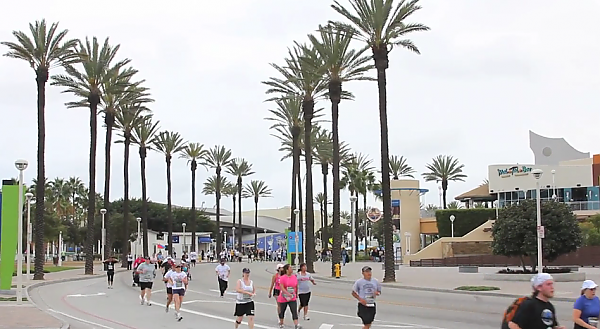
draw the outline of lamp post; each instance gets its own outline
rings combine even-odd
[[[263,229],[264,235],[264,257],[266,260],[267,252],[267,239],[266,232],[267,234],[267,229]]]
[[[232,228],[232,249],[235,250],[236,250],[236,245],[235,232],[236,228],[234,225]]]
[[[299,258],[298,254],[299,250],[299,235],[298,237],[299,226],[298,217],[299,211],[298,209],[294,209],[294,216],[296,225],[295,230],[295,265],[298,266],[299,264]]]
[[[223,229],[221,226],[219,229],[219,236],[221,237],[223,234]],[[221,252],[222,251],[224,250],[222,245],[216,247],[221,248]]]
[[[32,235],[31,226],[30,211],[31,201],[33,197],[32,193],[29,192],[25,194],[27,205],[27,240],[27,255],[26,259],[27,263],[26,266],[27,280],[31,280],[30,266],[31,262],[31,244],[32,238],[31,233]]]
[[[355,260],[355,256],[356,252],[355,248],[357,239],[356,240],[355,223],[355,207],[354,207],[356,200],[357,202],[357,198],[356,196],[352,196],[350,197],[351,209],[351,219],[352,239],[351,243],[352,245],[351,249],[352,253],[352,261],[354,264]]]
[[[442,187],[440,186],[438,186],[439,196],[439,206],[441,210],[443,208],[442,199]]]
[[[19,170],[18,207],[18,229],[17,236],[18,236],[17,255],[17,303],[20,304],[22,303],[23,285],[23,277],[22,273],[23,259],[23,241],[22,237],[23,233],[23,191],[24,175],[24,171],[28,166],[28,162],[25,160],[16,160],[15,165],[16,169]]]
[[[137,222],[137,233],[135,249],[136,257],[138,257],[138,247],[140,244],[141,226],[141,217],[138,217],[136,218]],[[171,252],[170,249],[169,252]]]
[[[541,272],[543,268],[542,239],[544,238],[544,228],[541,222],[541,208],[540,187],[540,183],[539,181],[543,174],[543,171],[540,169],[535,169],[531,172],[536,180],[536,199],[537,221],[537,253],[538,273],[542,273]]]
[[[453,215],[450,216],[451,226],[451,235],[453,239],[454,237],[454,221],[456,217]]]
[[[182,256],[186,249],[186,225],[188,225],[184,222],[185,223],[182,223],[183,232],[182,249]]]
[[[63,244],[62,231],[59,231],[58,252],[57,251],[58,257],[58,266],[61,267],[62,265],[62,254]]]
[[[101,225],[101,252],[103,259],[107,259],[106,240],[105,218],[105,216],[107,210],[103,208],[101,210],[100,208],[101,220],[102,220]]]
[[[303,223],[302,236],[302,259],[303,263],[306,263],[306,234],[307,236],[306,227],[306,219]]]
[[[551,170],[552,178],[552,183],[553,193],[552,198],[555,202],[556,201],[557,195],[556,196],[556,191],[555,178],[556,170],[552,169],[554,170]]]

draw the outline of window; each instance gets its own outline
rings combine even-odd
[[[540,198],[544,199],[548,199],[549,197],[548,189],[541,189],[540,192]]]

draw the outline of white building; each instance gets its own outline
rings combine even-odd
[[[149,254],[154,255],[161,251],[163,255],[166,255],[165,247],[167,246],[168,237],[168,233],[160,233],[152,230],[148,230],[148,236]],[[185,251],[191,250],[191,246],[192,232],[173,232],[172,237],[173,243],[172,243],[175,254],[179,257]],[[213,240],[211,237],[211,233],[207,232],[199,232],[195,234],[197,239],[196,250],[200,253],[203,249],[206,253],[213,245]],[[131,249],[134,255],[142,254],[142,246],[143,240],[141,236],[137,241],[131,242]]]

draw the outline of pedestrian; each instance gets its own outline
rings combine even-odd
[[[306,320],[311,320],[308,316],[308,307],[311,295],[311,284],[316,285],[315,281],[311,274],[306,271],[307,267],[306,263],[302,263],[296,275],[298,282],[298,293],[299,305],[298,312],[300,313],[301,310],[304,310],[303,319]]]
[[[279,316],[279,304],[277,300],[280,294],[280,278],[283,274],[284,276],[283,269],[284,265],[282,264],[278,264],[277,263],[275,275],[274,273],[271,280],[271,285],[269,289],[269,292],[268,297],[274,296],[275,298],[276,303],[277,307],[277,313]]]
[[[173,300],[172,281],[170,279],[170,275],[175,272],[174,269],[169,269],[163,278],[163,282],[165,282],[166,288],[167,300],[165,312],[168,313],[169,311],[169,307],[171,303]]]
[[[196,264],[198,257],[198,253],[196,251],[192,251],[191,253],[190,251],[190,256],[191,266],[194,267],[196,266]]]
[[[244,316],[248,317],[248,328],[253,329],[254,327],[254,323],[255,307],[253,299],[256,292],[252,280],[250,280],[250,269],[244,268],[242,271],[242,278],[237,281],[236,286],[236,290],[237,294],[234,315],[236,317],[235,324],[235,328],[238,328],[242,321]]]
[[[298,289],[298,282],[296,277],[293,273],[293,270],[290,264],[286,264],[283,268],[284,275],[280,277],[280,294],[278,298],[279,308],[279,328],[281,329],[285,328],[284,321],[286,308],[289,307],[295,327],[297,329],[301,328],[298,323],[297,299]]]
[[[224,296],[224,294],[228,287],[228,279],[230,275],[230,267],[226,264],[225,263],[225,259],[223,256],[220,261],[220,264],[216,266],[215,271],[217,275],[218,279],[220,295],[221,298],[225,297]]]
[[[132,270],[133,260],[133,255],[132,257],[131,253],[128,253],[127,258],[127,270]]]
[[[175,317],[177,321],[181,321],[182,317],[180,311],[182,303],[188,283],[187,279],[187,275],[182,270],[182,265],[178,263],[175,267],[175,272],[169,276],[169,280],[172,286],[172,290],[175,307]]]
[[[598,326],[598,319],[600,316],[600,300],[596,294],[596,290],[598,286],[593,280],[585,280],[582,285],[581,291],[581,295],[574,303],[573,315],[574,329],[596,329]]]
[[[117,263],[117,261],[114,256],[110,256],[109,258],[103,261],[106,267],[107,278],[108,282],[108,289],[112,289],[113,288],[113,284],[115,272],[115,263]]]
[[[554,297],[554,282],[552,276],[546,273],[539,273],[534,276],[531,281],[533,290],[534,290],[532,297],[525,300],[519,305],[513,317],[508,323],[509,329],[545,329],[549,328],[560,329],[564,329],[564,326],[559,326],[557,320],[555,308],[549,300]]]
[[[376,305],[375,300],[377,296],[381,294],[381,286],[375,278],[372,278],[372,269],[368,266],[364,266],[362,269],[363,278],[357,280],[354,284],[352,292],[352,296],[358,300],[358,306],[357,315],[362,321],[363,325],[363,329],[369,329],[374,321],[376,313]]]
[[[150,258],[145,256],[145,262],[139,265],[136,269],[136,271],[139,275],[139,286],[141,291],[140,295],[141,301],[141,305],[144,305],[144,301],[149,306],[151,306],[151,293],[156,270],[154,266],[150,262]]]

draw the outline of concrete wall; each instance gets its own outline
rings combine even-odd
[[[419,180],[414,180],[403,179],[399,180],[391,180],[392,200],[400,200],[400,229],[403,253],[420,250],[420,235],[421,231],[420,214],[420,203]],[[410,246],[407,245],[408,241],[406,235],[407,233],[411,235],[410,240]],[[403,188],[411,189],[413,190],[396,190]]]
[[[492,165],[488,167],[488,176],[490,193],[496,193],[504,191],[515,191],[516,188],[523,191],[536,189],[536,180],[530,172],[535,169],[541,169],[544,173],[540,179],[540,187],[553,186],[553,175],[556,188],[569,188],[576,187],[579,183],[581,187],[594,186],[592,176],[592,164],[578,165],[557,165],[551,166],[520,164],[504,164],[502,165]],[[516,173],[510,170],[517,166]],[[555,169],[555,174],[550,173]]]

